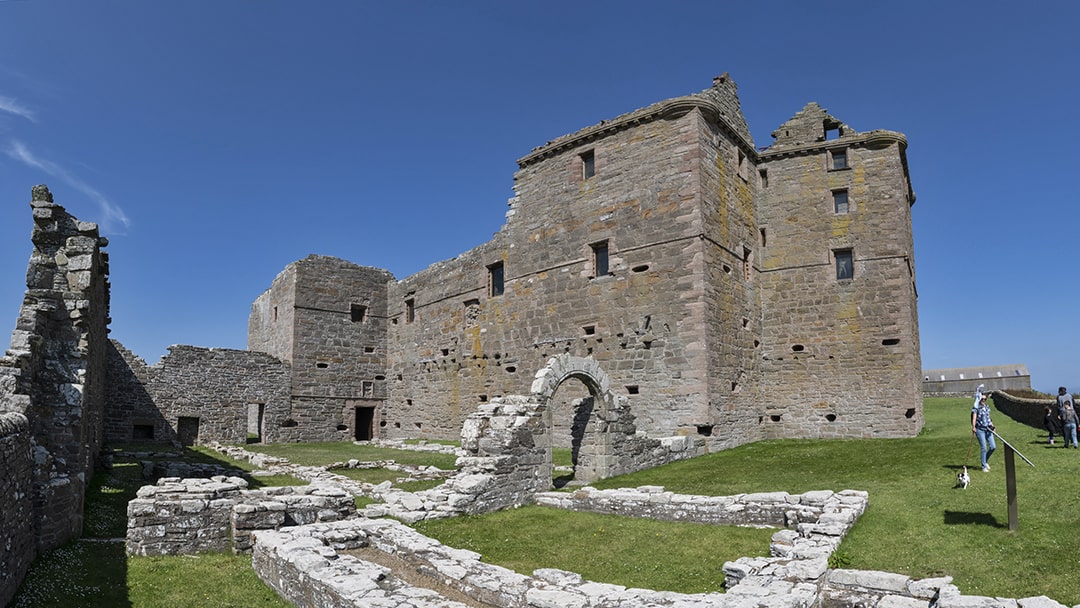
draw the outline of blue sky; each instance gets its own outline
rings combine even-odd
[[[1080,2],[607,2],[548,0],[540,2],[193,0],[0,0],[0,343],[6,345],[24,292],[31,222],[30,187],[47,182],[57,201],[80,219],[97,222],[110,241],[113,336],[153,364],[173,344],[245,348],[249,305],[288,263],[314,253],[337,256],[405,276],[485,242],[502,226],[517,159],[553,138],[663,99],[705,90],[715,75],[731,73],[757,146],[771,144],[770,132],[812,100],[857,130],[888,129],[907,134],[910,171],[917,201],[913,209],[923,368],[1025,363],[1036,389],[1079,388],[1077,303],[1079,295],[1076,186],[1080,124]]]

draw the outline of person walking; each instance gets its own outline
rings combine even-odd
[[[988,463],[988,459],[996,449],[996,444],[993,433],[994,427],[991,418],[986,395],[981,393],[982,384],[977,393],[977,401],[971,412],[972,433],[976,436],[980,445],[982,472],[989,472],[990,468]]]
[[[1073,409],[1071,401],[1065,401],[1061,413],[1062,426],[1063,430],[1062,434],[1065,447],[1067,448],[1071,445],[1075,448],[1080,448],[1077,442],[1077,427],[1080,423],[1080,419],[1078,419],[1076,411]]]
[[[1061,429],[1058,424],[1059,420],[1058,414],[1049,406],[1045,407],[1044,420],[1044,425],[1048,432],[1049,440],[1049,444],[1053,446],[1055,433],[1063,436]]]

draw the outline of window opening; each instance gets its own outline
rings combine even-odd
[[[741,149],[737,149],[737,171],[740,178],[744,181],[748,181],[748,159]]]
[[[604,241],[592,245],[594,277],[601,277],[609,274],[609,255],[608,242]]]
[[[839,170],[848,168],[847,156],[846,149],[838,149],[830,151],[831,165],[831,170]]]
[[[760,245],[765,248],[767,241],[766,227],[759,228],[759,235]]]
[[[595,175],[595,155],[593,150],[590,150],[581,154],[580,157],[582,165],[582,179],[589,179]]]
[[[847,214],[849,211],[849,203],[848,192],[845,188],[845,190],[832,191],[834,206],[834,212],[837,214]]]
[[[366,310],[366,306],[353,303],[355,304],[351,304],[350,311],[350,315],[352,323],[359,323],[363,321],[365,316]]]
[[[834,253],[836,266],[836,276],[837,280],[849,280],[853,278],[853,256],[851,250],[839,250]]]
[[[504,266],[502,262],[498,262],[488,267],[489,275],[489,296],[498,296],[504,294]]]
[[[766,169],[760,169],[759,172],[761,187],[764,188],[768,188],[768,174]]]
[[[414,322],[415,318],[415,299],[409,299],[405,301],[406,308],[405,315],[405,319],[406,323],[410,323]]]

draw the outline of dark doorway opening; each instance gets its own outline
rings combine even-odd
[[[355,414],[354,438],[358,441],[366,441],[373,439],[373,426],[375,407],[355,407]]]
[[[177,423],[177,438],[181,445],[186,446],[190,446],[195,445],[198,439],[200,417],[179,416]]]

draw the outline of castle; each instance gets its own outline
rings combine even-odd
[[[492,397],[527,392],[533,375],[554,354],[594,357],[628,401],[639,429],[651,436],[696,435],[713,450],[774,437],[911,437],[922,427],[921,380],[910,208],[913,201],[902,134],[889,131],[856,132],[812,102],[777,129],[771,147],[755,149],[732,80],[724,74],[702,93],[666,100],[550,141],[519,160],[505,225],[490,242],[400,280],[383,270],[314,255],[287,266],[251,307],[247,351],[177,347],[153,368],[125,353],[125,361],[141,379],[130,384],[149,393],[142,406],[114,407],[107,421],[110,438],[216,439],[242,442],[248,432],[267,442],[419,437],[457,439],[464,417]],[[567,445],[588,421],[584,387],[566,383],[554,412],[558,444]],[[115,404],[139,401],[127,393],[109,398]]]
[[[99,447],[106,441],[293,441],[387,438],[458,438],[464,418],[490,399],[529,392],[537,372],[556,354],[590,362],[635,421],[622,429],[654,437],[684,436],[711,450],[777,437],[829,438],[914,436],[922,428],[921,373],[910,209],[914,199],[907,170],[905,137],[893,131],[856,132],[812,102],[775,130],[772,146],[756,149],[742,113],[735,84],[726,74],[701,93],[665,100],[553,140],[520,159],[505,224],[491,241],[398,281],[387,271],[315,255],[288,265],[252,305],[247,351],[176,345],[154,366],[108,339],[108,257],[96,227],[69,216],[44,187],[35,187],[32,204],[35,225],[27,291],[9,352],[0,361],[0,469],[10,472],[0,489],[14,498],[0,516],[5,551],[0,560],[0,604],[21,578],[35,552],[57,546],[81,530],[82,496]],[[552,388],[553,444],[578,445],[586,429],[618,424],[593,413],[589,386],[571,371]]]

